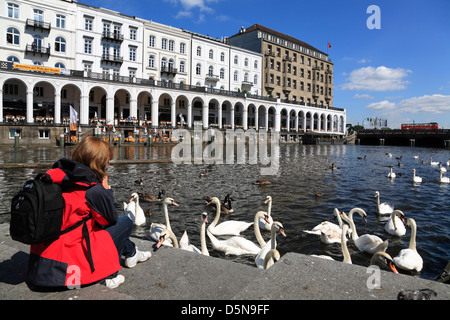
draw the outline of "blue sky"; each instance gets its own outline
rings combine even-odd
[[[218,38],[236,34],[241,26],[248,27],[257,23],[308,43],[326,53],[328,41],[332,46],[328,51],[330,58],[334,64],[334,106],[347,109],[347,123],[369,125],[365,119],[378,117],[388,120],[388,127],[399,128],[401,123],[434,121],[444,128],[450,128],[450,0],[324,0],[320,1],[286,0],[247,0],[96,0],[79,0],[83,3],[112,10]],[[379,16],[368,7],[375,4],[379,9]],[[367,20],[371,26],[375,25],[381,28],[368,28]]]

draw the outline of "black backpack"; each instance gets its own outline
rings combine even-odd
[[[11,205],[10,236],[15,240],[27,244],[35,244],[54,241],[59,238],[61,231],[63,213],[65,205],[61,187],[59,184],[54,183],[48,174],[39,173],[34,180],[28,180],[23,186],[20,192],[13,197]]]

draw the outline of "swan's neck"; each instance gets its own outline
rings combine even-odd
[[[267,269],[269,261],[273,259],[273,250],[268,251],[264,258],[264,262],[263,265],[265,270]]]
[[[346,235],[343,231],[342,233],[341,240],[341,247],[343,255],[343,262],[346,263],[352,264],[351,256],[350,255],[346,242]]]
[[[276,249],[277,244],[276,239],[276,230],[275,228],[271,228],[271,250],[274,249]]]
[[[380,203],[380,197],[379,196],[375,197],[377,198],[377,208],[379,211]]]
[[[410,222],[411,226],[411,234],[409,246],[409,249],[416,251],[416,237],[417,227],[415,222],[412,221]]]
[[[341,216],[342,215],[338,212],[336,217],[337,217],[339,225],[340,228],[342,229],[343,224]]]
[[[165,202],[163,207],[166,223],[166,228],[170,230],[172,230],[170,224],[168,209],[168,206]]]
[[[356,228],[352,217],[353,213],[351,212],[350,211],[348,219],[343,218],[345,219],[344,220],[348,222],[352,231],[352,240],[354,241],[358,239],[359,237],[356,231]]]
[[[270,218],[271,216],[272,201],[272,199],[270,199],[268,205],[268,209],[267,213]]]
[[[201,226],[201,251],[203,255],[209,255],[209,254],[206,243],[206,238],[205,234],[206,224],[204,221]]]
[[[258,214],[256,214],[254,220],[254,232],[257,240],[261,248],[263,248],[266,244],[266,243],[263,238],[260,231],[259,222],[260,215]]]
[[[220,210],[221,210],[220,206],[220,202],[215,202],[216,206],[216,215],[212,223],[211,224],[208,228],[214,228],[217,224],[220,218]]]
[[[173,241],[172,242],[174,248],[179,248],[178,240],[177,239],[174,233],[170,230],[169,230],[168,234],[169,238]]]

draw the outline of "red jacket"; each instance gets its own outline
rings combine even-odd
[[[118,218],[118,214],[115,208],[112,190],[106,190],[98,180],[91,169],[77,162],[66,159],[61,159],[54,164],[53,169],[46,171],[55,183],[62,184],[65,207],[61,231],[78,223],[91,214],[92,218],[86,221],[86,226],[81,225],[75,229],[62,235],[55,242],[31,245],[28,273],[28,281],[37,286],[74,286],[88,284],[98,281],[120,270],[119,256],[115,245],[109,233],[102,228],[115,224]],[[88,234],[83,235],[83,228]]]

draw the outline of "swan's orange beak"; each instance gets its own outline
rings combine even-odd
[[[280,232],[285,238],[286,236],[286,235],[284,231],[284,228],[280,228]]]
[[[270,199],[266,199],[264,202],[264,204],[267,204],[269,200]]]
[[[176,202],[172,200],[172,204],[175,206],[179,206]]]
[[[388,264],[389,268],[395,273],[399,273],[396,268],[393,262],[391,261],[389,261]]]
[[[207,206],[211,204],[212,202],[213,201],[209,201],[206,205]]]
[[[156,245],[156,248],[159,249],[164,241],[165,239],[165,235],[161,235],[163,236],[160,236],[159,240]]]
[[[135,197],[133,196],[132,196],[129,201],[130,202],[132,202],[133,201]]]
[[[268,215],[265,214],[264,217],[265,222],[269,224],[270,224],[269,218]]]

